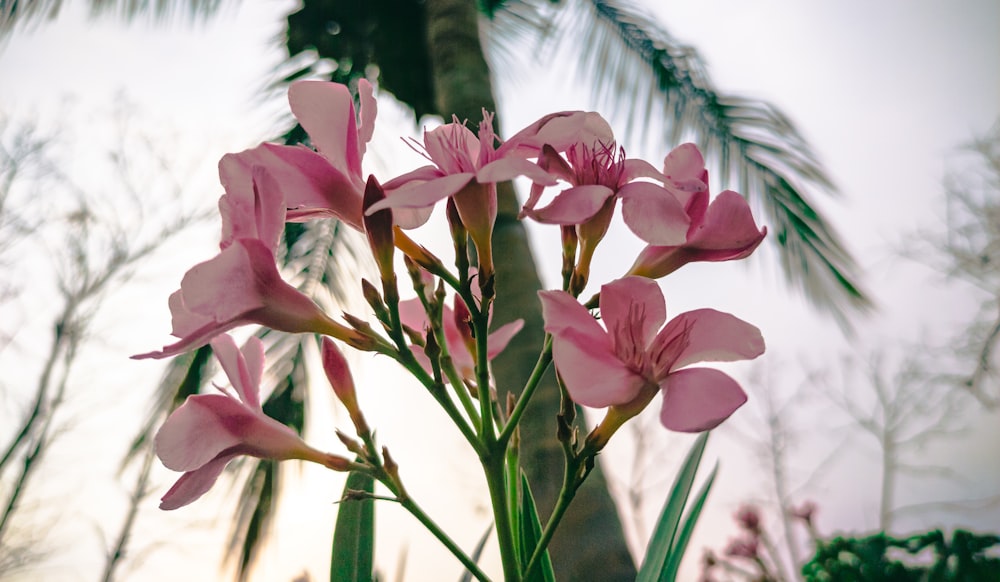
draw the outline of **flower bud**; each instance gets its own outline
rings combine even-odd
[[[359,435],[367,434],[369,429],[358,405],[354,382],[347,361],[334,342],[328,338],[324,338],[322,344],[322,358],[324,370],[336,396],[346,408]]]
[[[363,204],[365,212],[364,217],[365,231],[383,282],[391,281],[394,277],[393,259],[394,251],[393,224],[392,211],[388,208],[368,214],[367,210],[373,205],[385,199],[384,191],[374,176],[369,176],[364,195]]]

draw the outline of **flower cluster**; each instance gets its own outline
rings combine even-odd
[[[705,432],[727,419],[747,398],[737,382],[719,370],[691,364],[753,359],[765,351],[759,330],[735,316],[706,308],[679,314],[670,319],[658,279],[693,261],[723,261],[748,257],[764,238],[742,195],[726,190],[711,200],[705,161],[695,144],[682,144],[666,155],[661,167],[625,155],[607,122],[595,112],[569,111],[547,115],[503,141],[496,135],[492,115],[485,111],[475,133],[457,119],[426,132],[410,146],[430,163],[388,180],[365,175],[362,164],[378,111],[371,84],[358,83],[359,108],[346,86],[316,81],[294,82],[289,92],[290,109],[309,136],[312,147],[266,144],[221,158],[218,171],[225,193],[218,202],[222,223],[219,254],[187,271],[169,302],[176,342],[135,358],[164,358],[210,344],[233,388],[191,397],[172,414],[156,436],[156,450],[165,466],[185,473],[163,499],[163,509],[179,508],[206,493],[229,461],[239,455],[313,461],[335,470],[365,472],[382,482],[404,507],[417,514],[387,448],[379,448],[361,410],[347,361],[332,340],[391,358],[407,368],[445,410],[480,457],[492,488],[514,473],[492,461],[518,462],[506,454],[521,416],[547,365],[553,361],[565,394],[578,405],[607,409],[607,415],[583,443],[563,434],[568,464],[578,468],[565,486],[576,491],[597,455],[617,429],[662,394],[660,420],[667,430]],[[494,282],[493,228],[497,215],[497,183],[521,177],[532,184],[519,218],[559,226],[562,236],[563,288],[538,292],[547,339],[536,371],[520,391],[506,386],[503,393],[520,395],[500,403],[489,364],[515,337],[523,323],[517,321],[491,329],[492,306],[499,300]],[[264,348],[253,338],[240,350],[226,332],[250,323],[282,332],[320,334],[326,377],[350,414],[357,438],[338,431],[339,438],[356,460],[323,452],[306,444],[296,432],[263,414],[259,393],[264,367]],[[331,317],[305,294],[281,278],[276,253],[285,223],[334,218],[366,235],[378,268],[381,286],[362,281],[372,315]],[[648,245],[621,278],[601,284],[599,295],[586,304],[577,299],[589,283],[591,262],[620,202],[624,224]],[[457,254],[453,270],[404,232],[423,226],[435,205],[444,201]],[[513,559],[508,507],[494,507],[505,569]],[[402,300],[396,276],[396,256],[402,254],[416,297]]]

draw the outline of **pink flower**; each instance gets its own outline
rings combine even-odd
[[[335,217],[357,230],[362,230],[362,202],[365,185],[361,167],[362,159],[373,133],[377,107],[371,84],[361,79],[358,89],[361,106],[357,119],[352,95],[346,86],[336,83],[316,81],[297,81],[289,89],[288,99],[293,114],[307,132],[316,151],[304,146],[285,146],[266,143],[238,154],[230,154],[226,171],[245,172],[254,165],[265,166],[284,188],[287,199],[289,221],[298,222],[316,218]]]
[[[692,363],[706,361],[731,361],[755,358],[765,350],[763,340],[757,328],[731,315],[709,309],[694,310],[677,316],[660,329],[666,319],[665,300],[655,281],[639,277],[626,277],[602,286],[600,302],[602,319],[606,327],[602,328],[588,311],[569,294],[561,291],[540,291],[546,330],[553,335],[553,358],[557,369],[574,401],[591,408],[610,407],[621,417],[618,425],[642,410],[658,390],[664,394],[660,420],[667,429],[684,432],[699,432],[716,427],[746,401],[746,395],[734,380],[722,372],[708,368],[687,368]]]
[[[284,199],[275,178],[262,167],[254,167],[250,172],[232,172],[224,175],[223,183],[228,192],[219,201],[223,222],[221,251],[216,257],[192,267],[183,277],[180,289],[171,295],[168,302],[172,313],[173,335],[181,340],[158,351],[135,355],[134,359],[169,357],[207,344],[213,337],[239,326],[254,323],[290,333],[310,332],[327,334],[360,347],[365,340],[360,334],[330,319],[312,300],[282,280],[276,266],[274,253],[284,222]],[[220,167],[228,162],[223,158]]]
[[[718,262],[745,258],[753,252],[765,237],[767,230],[758,228],[745,199],[737,193],[729,190],[721,192],[710,204],[703,158],[695,146],[686,144],[674,150],[664,161],[665,186],[677,195],[689,218],[689,225],[682,241],[670,243],[644,238],[649,244],[639,255],[628,274],[656,278],[666,276],[689,262],[702,261]]]
[[[525,159],[529,155],[536,155],[543,145],[538,140],[552,141],[566,148],[578,134],[596,131],[593,118],[581,112],[566,112],[546,116],[519,133],[509,141],[497,147],[497,138],[492,128],[493,116],[485,111],[476,135],[455,118],[453,122],[424,133],[423,154],[433,165],[424,166],[384,184],[388,198],[368,208],[368,214],[384,208],[403,209],[428,209],[442,199],[452,197],[459,214],[477,249],[481,274],[487,278],[492,271],[491,235],[497,212],[496,184],[523,175],[540,184],[555,185],[555,179],[537,165]],[[427,212],[421,221],[404,222],[397,216],[397,223],[406,228],[418,226],[427,220]]]
[[[443,305],[442,325],[448,351],[454,366],[463,379],[474,382],[476,377],[475,372],[475,345],[468,318],[468,308],[457,295],[454,300],[455,309]],[[419,298],[401,301],[399,305],[400,318],[403,324],[416,331],[426,332],[430,326],[427,315]],[[490,333],[487,339],[488,345],[487,357],[490,361],[502,352],[513,337],[523,326],[523,320],[519,319],[502,326]],[[430,361],[421,349],[413,353],[426,370],[430,370]]]
[[[348,470],[350,465],[347,459],[318,451],[308,445],[291,429],[263,413],[259,397],[259,389],[264,363],[264,351],[262,341],[252,337],[241,352],[229,335],[223,335],[212,341],[212,348],[232,385],[232,391],[220,389],[221,394],[192,395],[170,415],[155,437],[156,454],[167,468],[185,472],[162,498],[160,508],[166,510],[177,509],[196,500],[211,488],[229,461],[241,455],[280,460],[297,459],[315,462],[336,470]]]

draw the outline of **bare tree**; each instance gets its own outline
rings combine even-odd
[[[905,475],[928,477],[956,477],[954,471],[948,467],[920,461],[920,453],[933,441],[956,436],[963,431],[967,399],[928,370],[925,350],[917,348],[904,355],[895,366],[891,367],[884,352],[876,352],[864,360],[848,357],[842,360],[840,379],[826,377],[816,385],[828,399],[847,415],[852,424],[874,443],[878,450],[881,476],[878,529],[890,532],[895,517],[904,508],[895,504],[899,480]]]
[[[34,126],[9,123],[0,126],[0,251],[7,282],[16,269],[28,262],[36,272],[43,256],[51,259],[50,276],[25,278],[25,289],[9,289],[6,297],[14,302],[18,291],[56,298],[50,321],[35,314],[18,327],[48,326],[49,343],[33,381],[34,387],[22,403],[22,413],[0,433],[0,493],[0,576],[14,569],[27,567],[22,540],[11,538],[15,521],[31,519],[21,511],[33,479],[56,438],[69,430],[64,412],[74,367],[89,340],[93,319],[112,292],[129,279],[136,264],[150,256],[165,242],[206,214],[174,209],[165,212],[160,206],[180,201],[180,185],[173,176],[138,176],[138,156],[155,161],[154,151],[136,147],[137,134],[131,129],[128,112],[118,113],[120,144],[108,153],[107,186],[96,193],[77,183],[71,175],[61,172],[49,152],[57,146],[58,137],[43,137]],[[4,329],[7,348],[19,341],[13,329]],[[38,190],[46,194],[29,202]],[[144,195],[154,189],[156,196]]]
[[[1000,337],[1000,121],[986,135],[975,140],[964,149],[974,157],[972,166],[959,173],[951,173],[945,181],[947,212],[946,235],[936,236],[934,248],[922,258],[951,279],[965,282],[973,287],[981,298],[977,315],[951,344],[963,370],[951,376],[951,380],[974,396],[987,409],[1000,409],[1000,366],[997,348]]]

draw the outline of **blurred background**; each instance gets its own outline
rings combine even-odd
[[[746,195],[770,238],[743,263],[691,264],[662,282],[670,314],[707,306],[732,313],[762,328],[768,352],[757,361],[724,368],[739,378],[751,400],[712,436],[703,469],[718,461],[721,470],[684,565],[682,579],[698,579],[704,550],[721,557],[743,533],[733,514],[752,503],[773,546],[765,558],[773,572],[790,581],[812,552],[811,535],[913,534],[940,528],[996,533],[1000,522],[1000,384],[995,347],[1000,328],[1000,5],[989,0],[828,2],[702,0],[698,2],[480,2],[477,33],[486,54],[503,138],[550,111],[596,109],[610,121],[627,153],[654,163],[682,141],[697,141],[708,155],[713,193],[730,187]],[[217,253],[218,158],[268,140],[296,137],[284,93],[290,78],[372,79],[379,102],[376,132],[365,159],[366,171],[391,177],[423,162],[401,139],[441,123],[443,89],[427,87],[431,72],[406,81],[408,41],[394,26],[434,23],[431,0],[419,3],[226,2],[0,2],[0,369],[0,580],[327,579],[330,537],[344,478],[313,467],[244,462],[196,504],[168,514],[155,506],[176,476],[148,456],[144,445],[170,406],[186,373],[203,365],[190,357],[171,364],[127,359],[167,343],[170,323],[166,300],[188,267]],[[488,501],[474,461],[428,396],[391,365],[359,354],[354,371],[368,421],[399,462],[409,490],[469,549],[490,525]],[[663,430],[653,407],[612,442],[600,459],[627,550],[638,560],[690,438]],[[270,343],[275,402],[283,398],[314,446],[341,451],[331,427],[348,421],[321,382],[310,383],[316,353],[307,344]],[[378,506],[377,568],[385,580],[458,580],[462,568],[397,507]],[[323,301],[333,309],[368,313],[352,283],[373,268],[351,251],[363,242],[328,224],[299,235],[327,241]],[[643,245],[618,221],[596,255],[591,287],[620,276]],[[558,230],[527,224],[542,286],[559,286]],[[436,250],[447,243],[440,215],[413,236]],[[317,277],[289,245],[287,279],[302,284]],[[811,531],[794,511],[815,502]],[[500,573],[490,548],[482,560],[489,573]],[[424,20],[403,19],[404,10],[417,10]],[[717,572],[719,579],[747,579],[734,572]]]

